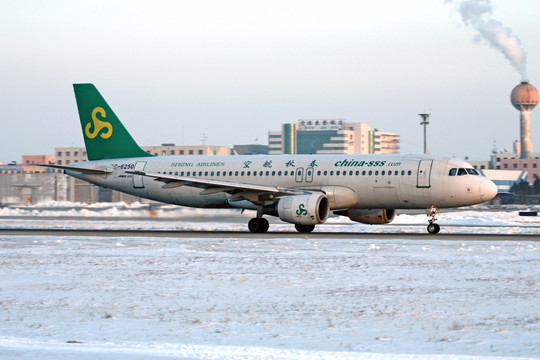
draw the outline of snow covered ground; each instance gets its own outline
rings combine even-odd
[[[148,204],[102,203],[87,205],[78,203],[60,202],[50,202],[27,206],[0,208],[0,228],[9,229],[23,228],[28,229],[138,229],[167,230],[246,231],[248,220],[256,214],[252,210],[241,214],[240,210],[208,209],[195,209],[170,205],[152,206]],[[449,210],[439,213],[437,217],[443,233],[518,234],[540,234],[540,217],[519,216],[520,211],[533,210],[540,213],[540,206],[514,208],[506,210],[492,210],[482,205],[453,211]],[[317,225],[316,231],[333,232],[393,233],[397,231],[409,233],[426,233],[427,217],[420,211],[413,215],[399,213],[391,224],[375,226],[355,223],[345,217],[331,216],[325,224]],[[293,225],[285,223],[273,217],[267,217],[271,224],[270,231],[295,232]]]
[[[121,237],[112,239],[96,236],[0,235],[0,359],[345,359],[451,359],[540,358],[540,242],[500,241],[458,241],[399,239],[336,239],[330,235],[324,240],[288,236],[290,225],[273,222],[270,228],[283,233],[269,239],[234,238],[234,235],[193,239],[187,238]],[[29,207],[0,209],[0,228],[165,229],[246,230],[246,221],[252,215],[231,211],[197,210],[163,206],[155,209],[157,216],[150,216],[146,205],[104,204],[91,206],[52,203]],[[441,232],[471,233],[540,234],[540,217],[519,217],[516,211],[486,211],[482,208],[440,214]],[[317,230],[329,231],[398,232],[425,233],[426,215],[398,215],[394,225],[379,227],[351,223],[341,218],[334,218]]]

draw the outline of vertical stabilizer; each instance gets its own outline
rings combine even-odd
[[[152,156],[139,147],[93,84],[74,84],[74,90],[88,158],[90,160],[141,157]]]

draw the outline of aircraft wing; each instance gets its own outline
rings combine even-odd
[[[236,182],[180,176],[140,171],[126,171],[126,173],[154,178],[155,181],[164,182],[163,189],[185,186],[197,187],[203,189],[200,194],[207,195],[222,192],[233,194],[233,197],[243,197],[251,201],[259,202],[254,198],[268,198],[269,195],[274,195],[269,198],[279,197],[287,195],[296,195],[309,193],[309,191],[303,190],[264,185]]]

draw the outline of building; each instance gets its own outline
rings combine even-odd
[[[493,181],[497,186],[499,193],[508,193],[513,185],[527,179],[527,171],[497,170],[479,169],[479,173]]]
[[[53,163],[53,155],[22,155],[22,171],[25,173],[36,173],[49,172],[51,169],[39,166],[32,165],[34,164],[46,164]]]
[[[242,155],[266,154],[268,154],[269,149],[268,145],[254,144],[248,144],[246,145],[235,145],[234,144],[232,154]]]
[[[55,148],[54,157],[55,164],[60,165],[68,165],[72,163],[88,160],[86,151],[85,147],[71,147],[67,148]]]
[[[381,132],[376,129],[372,130],[367,123],[347,123],[342,119],[302,119],[296,124],[283,124],[281,131],[272,131],[268,132],[269,148],[269,154],[364,154],[399,153],[399,135],[391,132]]]
[[[502,170],[527,171],[527,181],[531,184],[533,184],[537,177],[540,177],[540,153],[529,153],[529,158],[521,158],[522,154],[518,152],[513,153],[495,153],[491,155],[490,164],[490,169],[497,170]]]
[[[178,146],[174,144],[163,144],[160,146],[142,146],[143,150],[150,154],[157,156],[182,155],[230,155],[230,148],[226,146],[211,146],[207,145],[191,146]],[[88,160],[86,150],[84,147],[71,147],[69,148],[55,148],[55,164],[60,165],[68,165],[72,163]]]
[[[148,153],[156,156],[197,155],[230,155],[230,148],[226,146],[194,145],[196,146],[178,146],[173,143],[169,144],[163,144],[160,146],[143,146],[142,148]]]
[[[14,161],[7,164],[0,163],[0,173],[3,174],[9,174],[18,173],[22,172],[22,164],[18,164]]]

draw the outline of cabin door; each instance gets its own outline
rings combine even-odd
[[[431,187],[430,179],[431,175],[433,160],[420,160],[418,167],[417,178],[417,187],[420,188],[427,188]]]
[[[134,174],[133,177],[133,187],[136,188],[144,188],[143,177],[142,175],[138,175]],[[135,165],[134,171],[144,171],[145,165],[146,167],[146,162],[144,162],[140,161],[142,162],[137,162]]]

